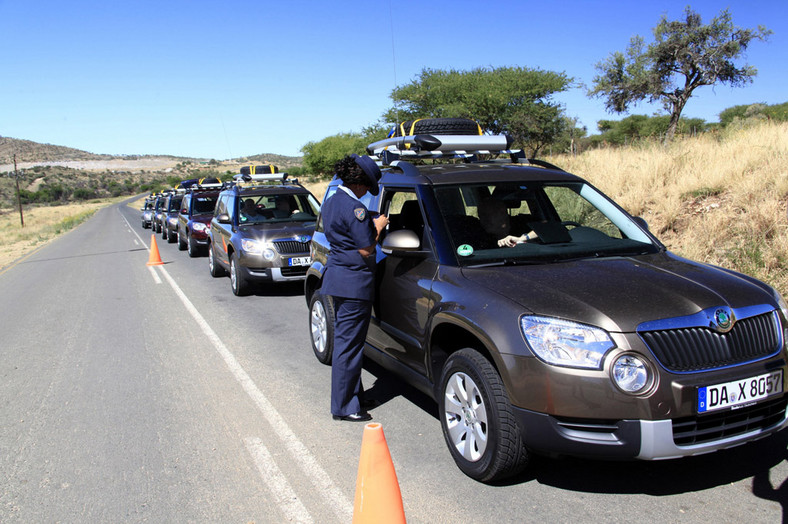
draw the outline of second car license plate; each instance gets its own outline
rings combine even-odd
[[[698,388],[697,408],[699,413],[707,412],[727,408],[734,408],[743,406],[768,397],[782,393],[783,389],[783,377],[782,370],[773,372],[745,379]]]
[[[288,260],[288,265],[291,266],[300,266],[307,265],[311,264],[311,257],[293,257]]]

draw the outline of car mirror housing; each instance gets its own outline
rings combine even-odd
[[[387,255],[418,257],[424,257],[428,252],[420,250],[421,244],[420,240],[417,234],[410,230],[397,230],[388,234],[383,241],[382,246],[382,251]]]
[[[231,220],[228,214],[224,213],[222,213],[216,217],[218,223],[223,224],[230,224]]]

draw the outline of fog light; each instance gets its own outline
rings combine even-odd
[[[648,368],[642,360],[636,356],[630,355],[622,355],[615,361],[612,372],[614,381],[619,388],[623,391],[634,394],[640,393],[648,387],[650,381]]]
[[[272,249],[268,248],[263,251],[263,256],[265,260],[270,261],[274,260],[275,256],[275,252]]]

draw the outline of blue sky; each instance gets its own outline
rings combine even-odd
[[[624,51],[631,37],[639,34],[651,42],[651,31],[663,13],[673,20],[680,17],[688,1],[528,1],[406,0],[354,1],[142,0],[123,2],[80,0],[0,0],[0,18],[3,22],[0,67],[0,135],[110,154],[165,154],[222,159],[265,153],[298,155],[304,144],[338,133],[356,131],[377,122],[391,104],[389,95],[394,87],[411,82],[423,68],[468,70],[478,67],[518,66],[563,72],[589,87],[595,74],[594,66],[614,51]],[[760,71],[751,85],[736,89],[721,85],[697,89],[683,115],[717,121],[719,112],[732,105],[762,102],[770,104],[788,102],[788,0],[696,1],[689,4],[707,21],[728,7],[736,26],[747,28],[763,25],[775,32],[767,42],[753,42],[744,60]],[[595,134],[597,120],[625,117],[606,113],[602,99],[589,99],[582,87],[555,96],[570,117],[576,117]],[[661,107],[640,104],[631,113],[652,114]]]

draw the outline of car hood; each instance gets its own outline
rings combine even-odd
[[[668,253],[642,256],[590,259],[560,263],[463,269],[463,275],[471,281],[500,294],[521,305],[525,312],[567,319],[598,326],[612,332],[633,332],[641,322],[691,315],[712,307],[727,306],[734,308],[764,304],[777,305],[769,286],[749,277],[716,267],[689,261]]]
[[[194,215],[191,217],[191,221],[194,222],[200,222],[204,224],[209,225],[213,219],[213,215],[209,214],[202,214],[200,215]]]
[[[238,230],[246,237],[265,240],[285,239],[292,239],[307,242],[310,240],[314,232],[314,226],[315,222],[285,222],[281,223],[266,223],[252,224],[239,226]],[[309,237],[305,240],[301,240],[300,237]]]

